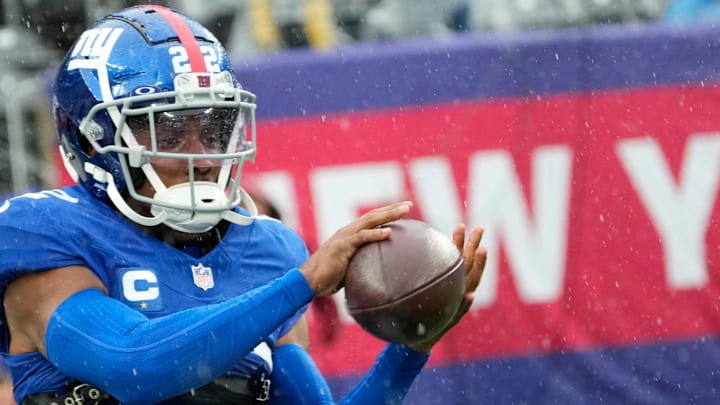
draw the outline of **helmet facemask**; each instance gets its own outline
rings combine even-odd
[[[80,131],[88,140],[97,153],[113,153],[117,154],[128,195],[135,200],[149,205],[151,216],[144,215],[131,208],[124,200],[109,173],[87,162],[84,169],[89,174],[107,182],[107,195],[119,210],[130,219],[142,225],[153,226],[162,223],[175,230],[190,233],[207,232],[222,219],[239,224],[249,224],[256,214],[255,204],[240,186],[242,165],[246,161],[253,161],[255,154],[255,95],[236,87],[229,71],[218,73],[182,73],[174,78],[175,91],[157,91],[152,87],[144,87],[135,91],[135,95],[95,105],[80,124]],[[103,137],[102,128],[93,118],[102,111],[107,111],[115,127],[114,144],[103,146],[96,141]],[[188,181],[167,186],[157,174],[160,168],[174,167],[188,173]],[[155,192],[152,197],[140,193],[131,179],[132,169],[140,169]],[[216,179],[198,178],[195,170],[218,173]],[[244,202],[250,216],[241,215],[233,210]]]

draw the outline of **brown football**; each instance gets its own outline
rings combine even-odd
[[[447,326],[460,305],[465,288],[465,276],[461,252],[449,238],[426,223],[417,220],[403,219],[383,225],[393,228],[389,239],[363,245],[351,259],[345,278],[345,294],[347,307],[351,315],[362,328],[378,338],[391,342],[409,344],[427,339]]]

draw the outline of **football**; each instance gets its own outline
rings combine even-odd
[[[449,237],[422,221],[403,219],[381,225],[393,228],[389,239],[369,243],[361,247],[351,259],[345,277],[345,297],[348,311],[358,324],[369,333],[385,341],[406,344],[423,341],[439,332],[448,325],[460,305],[465,289],[465,275],[461,253]]]

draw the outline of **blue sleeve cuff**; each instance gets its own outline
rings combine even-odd
[[[294,304],[303,305],[309,303],[314,297],[314,292],[309,284],[298,268],[294,268],[287,273],[283,278],[288,285],[289,292],[292,296],[292,300]]]

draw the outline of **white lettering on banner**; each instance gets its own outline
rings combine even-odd
[[[349,165],[340,167],[334,166],[323,167],[313,170],[310,174],[310,182],[319,242],[323,241],[330,237],[338,228],[340,224],[348,224],[357,218],[358,210],[364,207],[376,206],[393,202],[406,198],[404,183],[403,167],[398,161],[391,162],[368,163]]]
[[[502,238],[520,298],[527,303],[543,303],[558,300],[563,291],[565,269],[570,190],[572,152],[567,146],[548,146],[537,148],[532,157],[531,187],[533,220],[527,207],[511,154],[505,151],[486,151],[474,153],[470,158],[468,194],[468,223],[483,224],[487,230],[483,240],[488,249],[488,260],[482,283],[477,292],[474,307],[488,306],[496,297],[498,274],[498,241]]]
[[[496,299],[500,243],[504,247],[519,297],[526,304],[554,302],[563,294],[567,249],[570,192],[573,152],[567,145],[537,147],[531,157],[530,189],[526,198],[510,152],[502,150],[478,151],[469,156],[467,206],[462,206],[449,159],[443,155],[412,159],[407,166],[412,192],[424,219],[448,235],[466,213],[465,223],[484,224],[487,230],[484,242],[490,252],[485,274],[476,296],[475,307],[489,306]],[[616,147],[619,158],[662,240],[668,284],[675,289],[704,287],[708,281],[705,237],[720,184],[720,133],[694,135],[689,137],[678,180],[673,177],[657,141],[651,138],[621,140]],[[356,218],[358,209],[407,198],[404,180],[404,166],[401,162],[389,161],[317,168],[309,173],[318,242],[326,240],[340,226]],[[282,211],[299,212],[289,172],[262,173],[271,184],[270,190],[288,205]],[[349,320],[343,304],[339,306],[343,320]],[[344,301],[341,293],[335,296],[339,304]]]
[[[318,241],[326,241],[338,228],[338,224],[347,224],[357,218],[358,210],[364,207],[379,205],[397,201],[406,198],[403,180],[403,169],[401,163],[393,162],[370,163],[342,166],[325,167],[313,170],[310,174],[310,183],[313,196],[315,217],[318,235]],[[344,290],[333,296],[338,305],[340,320],[344,323],[353,322],[344,304]]]
[[[717,193],[720,176],[720,134],[700,134],[689,137],[677,185],[657,142],[651,138],[628,139],[622,140],[617,144],[617,153],[634,187],[648,211],[661,239],[664,252],[667,278],[670,286],[679,289],[687,289],[703,287],[708,283],[708,271],[706,263],[706,250],[705,236]]]
[[[422,203],[415,209],[422,209],[422,218],[446,235],[451,235],[456,225],[463,221],[463,210],[460,204],[458,193],[458,188],[455,181],[449,159],[445,157],[425,157],[412,160],[409,164],[409,174],[415,198]]]
[[[487,306],[495,299],[497,287],[498,239],[503,238],[521,299],[528,303],[553,302],[562,295],[565,270],[572,154],[567,146],[540,147],[533,155],[532,176],[532,210],[528,210],[512,157],[509,152],[502,151],[478,152],[471,156],[470,163],[468,201],[468,223],[483,223],[488,229],[485,241],[490,257],[474,306]],[[325,240],[342,224],[350,222],[357,216],[357,208],[399,200],[405,197],[402,166],[397,162],[385,163],[373,163],[316,169],[311,175],[311,184],[315,205],[316,222],[318,226],[318,240]],[[460,204],[449,163],[445,157],[429,157],[413,160],[409,166],[414,195],[428,222],[449,234],[462,217]],[[343,303],[345,296],[336,293],[342,322],[351,322]],[[530,217],[534,212],[534,222]]]

